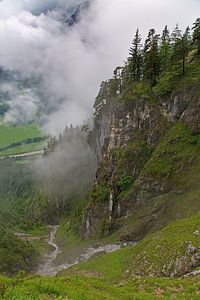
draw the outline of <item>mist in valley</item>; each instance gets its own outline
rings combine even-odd
[[[116,66],[123,63],[124,58],[128,56],[127,50],[130,46],[135,30],[139,27],[144,39],[151,25],[161,31],[168,22],[171,31],[177,22],[183,30],[197,17],[198,1],[179,0],[175,1],[152,1],[114,0],[110,1],[102,0],[93,0],[89,1],[81,0],[66,1],[62,0],[27,1],[23,0],[1,0],[0,5],[0,38],[1,42],[0,55],[1,76],[0,87],[0,93],[8,100],[9,108],[4,117],[4,122],[14,124],[25,123],[31,121],[37,121],[49,135],[57,135],[64,130],[66,125],[80,125],[93,114],[92,106],[101,81],[111,77]]]
[[[44,197],[46,199],[45,204],[45,211],[48,211],[51,219],[53,214],[53,221],[56,214],[66,216],[75,208],[78,207],[78,204],[86,199],[87,195],[93,184],[97,164],[95,156],[87,142],[87,132],[82,131],[81,127],[67,127],[57,140],[51,140],[52,145],[47,149],[44,156],[34,161],[32,165],[33,171],[37,179],[36,184],[39,197]]]
[[[162,30],[167,23],[172,31],[177,21],[183,29],[197,17],[196,13],[199,7],[198,1],[178,0],[174,1],[154,0],[150,1],[116,0],[93,0],[89,1],[81,0],[66,1],[62,0],[28,0],[1,0],[0,5],[0,90],[1,98],[8,106],[0,123],[15,125],[31,122],[37,122],[46,134],[53,136],[58,140],[60,134],[65,135],[65,126],[81,126],[88,118],[93,122],[93,104],[99,88],[101,81],[111,77],[116,66],[123,63],[124,58],[128,56],[128,50],[136,29],[140,28],[144,39],[150,26]],[[41,194],[45,195],[49,202],[58,203],[62,208],[73,199],[84,197],[93,182],[96,168],[95,155],[87,144],[87,137],[73,133],[73,138],[63,140],[56,146],[55,151],[32,164],[32,172],[36,176]]]

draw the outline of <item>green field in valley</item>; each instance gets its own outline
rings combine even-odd
[[[37,151],[43,149],[46,139],[47,139],[44,134],[39,127],[35,124],[31,123],[26,125],[20,126],[13,126],[1,125],[0,128],[0,156],[3,156],[19,154],[29,152]]]

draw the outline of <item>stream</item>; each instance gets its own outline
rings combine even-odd
[[[55,242],[55,236],[57,232],[58,228],[58,226],[50,226],[51,230],[49,235],[48,246],[49,244],[52,248],[52,251],[48,254],[45,255],[45,262],[39,265],[38,269],[37,274],[47,276],[53,276],[57,274],[57,270],[55,265],[54,264],[55,258],[56,260],[58,253],[59,255],[59,249],[56,243]]]
[[[92,256],[98,253],[108,253],[116,251],[128,245],[132,245],[132,246],[136,243],[119,243],[96,247],[89,247],[83,250],[83,253],[78,256],[80,257],[78,257],[72,261],[64,263],[64,264],[58,266],[54,263],[59,253],[61,252],[58,246],[55,241],[55,236],[57,232],[58,228],[58,226],[50,226],[51,229],[48,240],[48,244],[52,247],[52,251],[49,254],[45,255],[45,262],[40,264],[36,273],[39,275],[44,276],[54,276],[59,272],[63,270],[65,270],[76,264],[89,260]]]

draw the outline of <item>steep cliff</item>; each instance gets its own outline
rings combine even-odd
[[[157,85],[152,90],[147,83],[138,83],[127,87],[124,91],[120,91],[118,87],[119,83],[117,78],[104,83],[96,100],[96,108],[94,128],[89,137],[89,142],[92,148],[96,152],[99,159],[99,165],[94,186],[89,196],[89,202],[85,211],[81,231],[83,237],[88,238],[99,235],[106,235],[118,230],[121,239],[136,240],[140,239],[149,232],[155,231],[163,227],[172,221],[192,214],[200,210],[200,188],[199,184],[200,174],[200,92],[199,88],[200,78],[200,68],[199,59],[194,58],[188,65],[187,73],[185,77],[172,73],[168,73],[160,77]]]

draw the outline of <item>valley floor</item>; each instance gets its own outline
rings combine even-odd
[[[0,299],[33,300],[59,299],[72,300],[146,300],[161,299],[166,300],[170,299],[191,300],[200,300],[200,283],[199,278],[187,279],[150,278],[133,278],[129,280],[124,280],[115,283],[107,282],[103,279],[97,278],[92,274],[88,273],[84,275],[72,275],[63,277],[45,278],[35,276],[27,278],[16,278],[14,279],[0,278]]]
[[[180,220],[168,226],[159,232],[148,236],[136,245],[135,247],[128,245],[115,252],[105,254],[99,243],[97,249],[102,249],[95,255],[78,261],[72,266],[68,265],[66,269],[59,272],[53,277],[35,275],[29,276],[20,273],[14,278],[0,277],[0,299],[15,300],[49,300],[53,299],[70,300],[146,300],[160,299],[167,300],[173,299],[188,300],[200,300],[200,282],[199,277],[191,276],[185,277],[183,273],[179,278],[162,277],[159,273],[160,266],[170,259],[184,256],[183,241],[191,241],[198,249],[199,239],[199,215],[188,218]],[[32,239],[31,241],[44,256],[47,250],[57,256],[49,255],[50,263],[54,262],[55,265],[66,259],[65,255],[72,253],[77,253],[89,248],[90,241],[86,242],[82,242],[74,237],[70,231],[65,235],[66,240],[63,239],[63,225],[59,227],[51,227],[50,235],[48,232],[49,228],[44,228],[30,234],[41,238],[39,239]],[[157,275],[141,276],[136,273],[143,267],[143,274],[147,274],[149,269],[157,270]],[[43,237],[47,234],[51,237],[45,245]],[[176,242],[175,249],[173,246],[175,241],[174,237],[177,233],[179,231],[179,238]],[[112,243],[112,238],[105,240],[103,243]],[[167,256],[163,256],[159,250],[161,247]],[[198,272],[199,268],[195,267],[196,271]],[[49,248],[46,246],[53,246],[53,248]]]

